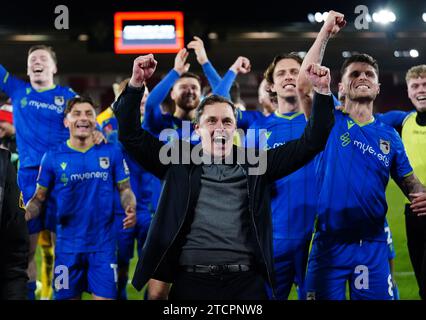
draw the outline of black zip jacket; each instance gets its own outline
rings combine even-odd
[[[29,243],[29,239],[23,204],[20,200],[20,192],[16,180],[16,172],[10,161],[10,153],[6,150],[0,148],[0,300],[23,300],[27,299],[27,281],[28,279],[26,270],[28,265]]]
[[[144,89],[127,87],[114,104],[113,109],[119,125],[119,139],[128,153],[147,170],[163,181],[163,186],[156,213],[153,218],[144,247],[135,272],[132,283],[137,290],[141,290],[148,280],[152,278],[172,283],[178,266],[178,260],[184,237],[189,230],[201,183],[201,165],[194,164],[191,160],[174,164],[162,164],[159,158],[160,150],[164,144],[141,128],[139,107]],[[315,94],[312,114],[300,139],[291,141],[280,147],[263,152],[267,159],[266,173],[259,175],[247,174],[254,165],[248,164],[244,149],[233,146],[234,160],[242,167],[247,176],[247,188],[249,200],[249,211],[251,223],[251,232],[249,236],[253,247],[256,266],[266,281],[274,288],[275,284],[273,272],[272,229],[269,188],[271,183],[297,170],[313,159],[315,155],[324,149],[329,134],[334,123],[333,104],[332,96]],[[174,147],[184,151],[194,148],[189,143],[179,140]],[[181,153],[181,157],[189,158],[188,151]],[[237,162],[237,158],[244,161]]]

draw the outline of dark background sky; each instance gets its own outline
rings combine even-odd
[[[11,0],[0,3],[0,62],[13,73],[25,78],[27,49],[38,42],[12,40],[14,35],[48,34],[48,40],[43,42],[53,46],[58,54],[60,78],[61,82],[72,85],[78,90],[98,90],[98,98],[103,101],[111,98],[110,83],[126,76],[136,55],[115,55],[113,49],[113,14],[118,11],[144,11],[177,10],[185,12],[185,43],[189,42],[194,34],[202,37],[205,42],[209,57],[222,75],[240,54],[251,59],[253,70],[250,76],[239,77],[243,91],[249,101],[255,102],[256,97],[255,88],[268,64],[276,54],[292,51],[307,51],[312,43],[322,24],[308,23],[307,13],[323,12],[333,9],[344,13],[349,25],[335,38],[330,40],[323,63],[334,70],[334,87],[339,79],[338,70],[343,61],[342,51],[367,52],[378,59],[381,70],[382,88],[392,88],[378,100],[378,105],[407,105],[404,78],[405,71],[414,64],[426,63],[426,23],[421,20],[422,12],[426,12],[426,1],[411,0],[399,1],[359,1],[337,0],[321,1],[283,0],[277,1],[267,0],[249,1],[197,0],[155,0],[75,1],[26,1]],[[370,13],[382,8],[390,8],[397,14],[397,21],[391,25],[383,26],[372,24],[369,30],[359,31],[354,28],[355,7],[361,4],[367,5]],[[55,7],[61,4],[68,5],[70,18],[70,30],[58,30],[54,29]],[[158,70],[152,81],[152,86],[173,66],[174,54],[155,54],[159,62]],[[247,32],[276,32],[283,36],[273,39],[248,39],[241,36]],[[413,48],[419,49],[420,56],[416,59],[394,57],[394,50],[407,50]],[[194,56],[190,54],[191,71],[200,72]],[[80,34],[88,34],[89,40],[84,42],[76,40]],[[209,40],[208,34],[217,33],[217,40]]]

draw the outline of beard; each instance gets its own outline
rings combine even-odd
[[[375,100],[377,96],[378,95],[374,93],[369,95],[358,96],[354,95],[356,94],[350,93],[349,92],[348,97],[351,101],[353,101],[364,104],[369,103]]]
[[[199,97],[198,97],[195,95],[188,94],[184,94],[184,95],[179,96],[176,101],[176,105],[180,107],[181,109],[186,110],[186,111],[195,109],[198,105],[200,101]]]

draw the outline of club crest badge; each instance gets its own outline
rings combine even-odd
[[[103,169],[108,169],[110,165],[110,162],[108,157],[100,157],[99,160],[100,167]]]
[[[386,155],[389,154],[390,150],[390,141],[385,141],[387,140],[380,139],[380,149],[382,152],[382,153]]]
[[[54,103],[58,106],[63,106],[65,104],[65,100],[63,96],[55,96],[54,99]]]

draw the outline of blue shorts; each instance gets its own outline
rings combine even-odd
[[[287,300],[293,283],[297,285],[297,291],[299,300],[306,300],[305,280],[305,276],[309,250],[310,240],[302,239],[274,239],[273,243],[274,253],[274,265],[276,280],[276,298],[279,300]],[[269,298],[272,298],[272,291],[268,286],[267,291]]]
[[[151,220],[151,216],[150,213],[137,213],[137,221],[135,227],[123,229],[123,220],[126,215],[116,214],[114,218],[114,229],[116,233],[117,239],[117,260],[119,266],[129,264],[129,261],[133,258],[134,250],[134,245],[135,239],[137,242],[138,255],[140,256],[141,251],[147,236],[147,235]]]
[[[350,298],[353,300],[393,300],[393,289],[388,257],[389,249],[386,242],[362,240],[354,241],[345,241],[338,237],[330,236],[317,233],[314,238],[311,252],[309,258],[306,282],[307,299],[326,300],[346,300],[346,283],[349,282]]]
[[[392,234],[388,225],[385,225],[385,229],[384,229],[387,236],[388,254],[388,259],[390,260],[395,258],[396,254],[395,250],[394,250]]]
[[[73,253],[55,252],[55,265],[52,285],[54,290],[54,298],[57,300],[63,300],[78,297],[85,291],[100,297],[112,299],[117,299],[117,269],[116,256],[114,250],[108,250],[110,251]]]

